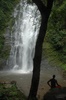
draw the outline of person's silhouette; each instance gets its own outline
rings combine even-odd
[[[55,80],[55,75],[53,75],[53,78],[48,81],[47,84],[52,88],[56,88],[56,86],[60,86],[59,85],[56,79]]]

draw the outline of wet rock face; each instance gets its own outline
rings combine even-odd
[[[1,58],[0,59],[0,70],[3,70],[6,64],[6,60]]]
[[[62,87],[64,88],[56,88],[48,91],[44,96],[43,100],[66,100],[66,87]]]
[[[63,76],[66,80],[66,70],[64,71],[63,72]]]
[[[2,50],[2,52],[0,52],[0,70],[2,70],[6,68],[6,66],[7,60],[10,54],[11,45],[10,47],[11,43],[10,42],[10,30],[11,29],[7,28],[5,33],[3,34],[4,40],[4,44]]]

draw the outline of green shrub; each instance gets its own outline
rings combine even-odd
[[[58,0],[58,1],[55,2],[53,7],[51,15],[49,19],[48,28],[46,37],[46,41],[51,43],[55,50],[58,52],[60,60],[64,62],[65,64],[66,62],[65,58],[66,60],[66,1],[64,0],[62,0],[62,2]]]

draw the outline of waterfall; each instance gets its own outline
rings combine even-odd
[[[11,69],[15,71],[17,71],[17,70],[22,72],[23,73],[32,71],[33,67],[33,61],[35,50],[35,46],[38,33],[40,25],[40,14],[38,10],[38,9],[35,4],[29,4],[28,5],[27,0],[21,0],[21,2],[17,6],[14,11],[14,15],[15,23],[12,28],[11,33],[11,47],[10,56],[8,60],[8,65],[10,70]]]

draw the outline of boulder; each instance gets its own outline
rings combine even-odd
[[[62,88],[57,88],[51,89],[44,95],[43,100],[66,100],[66,87],[60,87]]]

